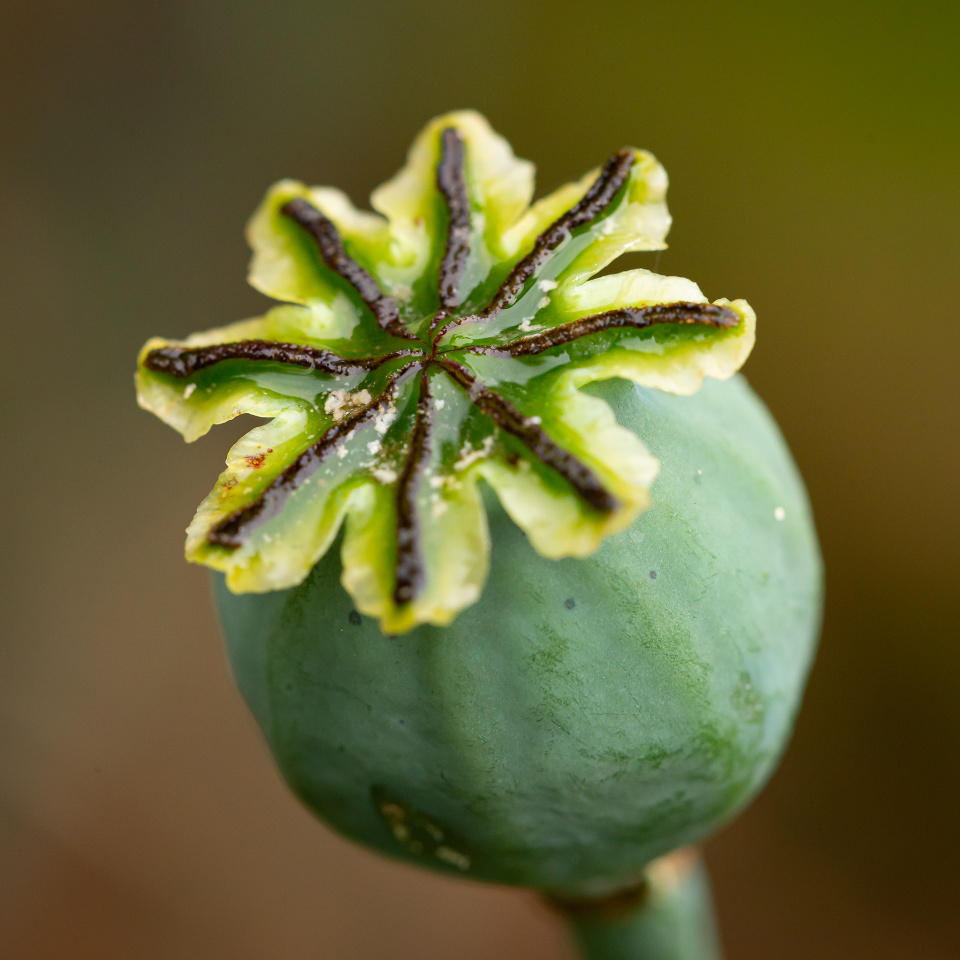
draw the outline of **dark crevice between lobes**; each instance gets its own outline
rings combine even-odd
[[[420,375],[420,388],[414,426],[407,458],[396,492],[397,529],[396,534],[396,573],[394,600],[398,606],[411,602],[423,587],[425,575],[417,505],[417,496],[423,475],[430,458],[430,440],[433,427],[434,409],[429,382],[428,372],[425,368]]]
[[[532,356],[590,335],[612,329],[627,327],[642,329],[661,324],[684,325],[701,325],[729,328],[739,324],[739,315],[730,308],[714,304],[691,302],[670,303],[619,309],[586,317],[555,327],[537,335],[523,338],[501,346],[478,345],[465,348],[468,352],[515,357]]]
[[[260,340],[247,340],[201,347],[164,347],[151,351],[144,359],[144,366],[149,370],[168,374],[178,378],[186,378],[206,368],[227,360],[270,361],[295,365],[331,374],[346,374],[375,369],[388,360],[413,354],[413,351],[398,351],[375,357],[361,358],[345,358],[324,349],[288,343]]]
[[[310,478],[336,448],[351,437],[354,431],[374,420],[397,396],[401,379],[412,370],[419,369],[420,364],[410,363],[389,375],[382,392],[353,415],[330,427],[319,440],[304,451],[266,487],[256,500],[236,511],[213,526],[207,535],[207,540],[212,544],[232,549],[240,547],[253,531],[280,514],[289,497]]]
[[[505,398],[488,387],[464,366],[450,359],[437,361],[467,393],[471,401],[500,428],[520,440],[536,458],[562,476],[589,506],[600,513],[611,513],[620,506],[618,499],[606,489],[596,474],[574,456],[553,441],[535,418],[526,417]]]
[[[406,339],[417,339],[416,335],[404,327],[395,301],[381,290],[378,283],[368,271],[346,254],[341,237],[335,225],[312,204],[301,198],[296,198],[286,203],[281,209],[282,213],[290,218],[306,231],[316,243],[322,259],[326,266],[345,280],[356,290],[363,302],[373,314],[381,329],[393,336]]]

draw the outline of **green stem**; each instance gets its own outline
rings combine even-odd
[[[571,901],[554,899],[552,903],[567,919],[583,960],[723,960],[714,921],[707,873],[699,857],[692,850],[682,850],[656,861],[648,867],[643,883],[629,893],[598,901]]]

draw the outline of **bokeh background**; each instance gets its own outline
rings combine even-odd
[[[746,372],[779,420],[811,489],[829,583],[823,644],[792,747],[763,797],[706,847],[729,958],[943,960],[960,956],[960,496],[960,308],[960,6],[953,1],[768,3],[455,0],[270,0],[4,0],[0,8],[0,310],[3,424],[0,681],[0,955],[7,960],[435,958],[571,958],[562,929],[531,895],[441,879],[374,858],[318,827],[286,792],[228,676],[202,572],[181,562],[182,530],[219,469],[235,428],[225,426],[192,447],[134,405],[132,370],[138,346],[152,333],[176,336],[261,311],[264,300],[245,286],[244,222],[268,184],[284,175],[343,186],[359,202],[399,166],[408,142],[426,118],[451,107],[476,106],[538,167],[541,191],[579,174],[625,142],[652,149],[670,170],[675,227],[658,269],[694,277],[709,296],[749,297],[760,317],[760,340]]]

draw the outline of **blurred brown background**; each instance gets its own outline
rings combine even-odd
[[[319,828],[285,791],[228,676],[211,614],[206,574],[181,562],[182,530],[219,469],[234,428],[226,426],[192,448],[135,406],[131,378],[137,347],[153,332],[176,336],[260,311],[264,301],[244,285],[243,223],[268,184],[285,175],[344,186],[358,202],[397,168],[416,129],[438,111],[475,105],[539,168],[541,190],[577,175],[626,142],[652,149],[671,172],[675,228],[659,269],[696,278],[708,296],[747,296],[759,313],[761,337],[746,372],[779,419],[811,488],[827,564],[829,588],[823,644],[792,748],[762,799],[707,847],[729,960],[862,958],[935,960],[960,957],[960,529],[958,404],[960,215],[960,6],[951,0],[902,2],[596,2],[236,0],[4,0],[0,10],[0,308],[4,439],[0,667],[0,956],[6,960],[438,958],[570,958],[562,932],[530,895],[448,881],[376,859]]]

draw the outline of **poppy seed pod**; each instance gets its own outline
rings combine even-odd
[[[390,855],[482,879],[576,893],[627,885],[653,858],[702,838],[739,809],[762,786],[788,739],[813,650],[819,612],[819,564],[804,491],[777,429],[744,379],[710,384],[693,397],[677,397],[618,381],[590,389],[612,405],[621,424],[642,434],[663,465],[652,508],[586,559],[544,560],[491,497],[486,500],[493,544],[490,575],[481,598],[445,628],[422,626],[402,636],[384,636],[373,619],[360,618],[339,581],[342,569],[331,550],[299,587],[274,593],[233,595],[218,577],[217,600],[235,675],[294,791],[338,831]]]
[[[820,614],[820,558],[804,488],[775,424],[738,372],[754,344],[755,316],[745,300],[708,302],[694,282],[641,269],[602,274],[621,253],[662,249],[669,224],[664,170],[650,154],[630,148],[616,152],[603,166],[531,205],[534,173],[476,113],[459,112],[436,119],[417,137],[404,169],[371,197],[375,213],[360,212],[338,191],[285,180],[273,187],[250,223],[253,286],[284,302],[263,316],[177,341],[151,339],[140,354],[139,401],[191,440],[242,412],[269,419],[240,440],[188,531],[187,557],[217,570],[216,599],[235,675],[287,780],[308,806],[341,833],[390,855],[450,873],[547,890],[558,898],[593,896],[631,887],[654,859],[705,836],[746,802],[767,778],[788,739],[814,649]]]

